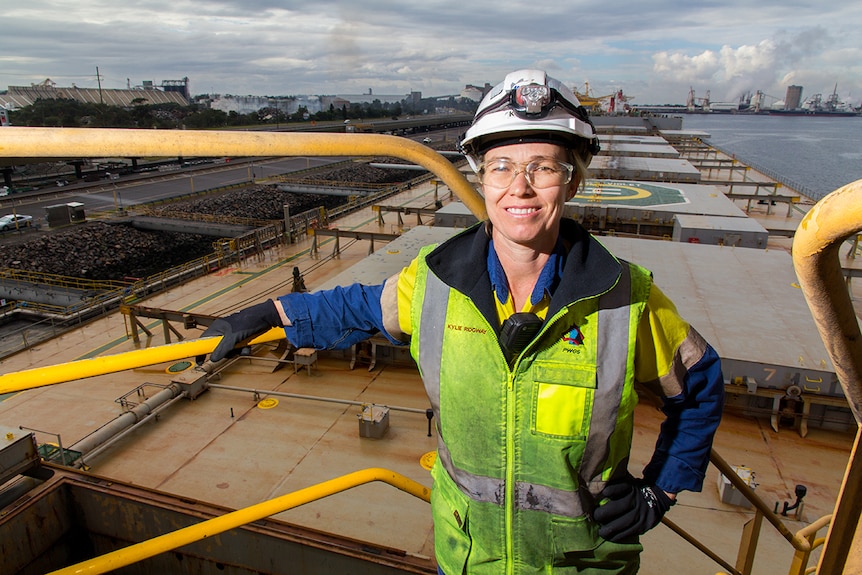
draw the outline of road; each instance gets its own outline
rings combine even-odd
[[[47,206],[72,202],[81,202],[87,215],[103,212],[114,211],[132,206],[200,192],[210,189],[243,183],[342,161],[344,157],[285,157],[281,158],[240,158],[227,162],[222,159],[213,163],[195,164],[184,167],[177,165],[163,167],[161,171],[146,172],[120,176],[115,179],[103,179],[97,182],[82,182],[55,188],[37,190],[0,197],[0,216],[11,213],[31,215],[39,228],[44,232],[47,226],[45,219]],[[448,129],[425,132],[409,138],[419,141],[427,137],[435,141],[443,140],[454,144],[461,132],[461,128]],[[0,233],[0,241],[14,235],[18,240],[36,231],[31,229]]]
[[[196,165],[187,167],[176,166],[169,170],[124,176],[115,179],[96,182],[84,182],[61,187],[49,191],[41,190],[0,198],[0,214],[12,213],[32,215],[37,225],[45,226],[46,206],[73,202],[84,203],[86,213],[98,213],[200,192],[218,187],[250,182],[254,180],[301,170],[344,160],[339,157],[291,157],[258,159],[246,158],[229,162]]]

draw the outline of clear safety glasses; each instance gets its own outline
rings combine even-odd
[[[525,164],[513,162],[507,159],[502,158],[481,163],[477,174],[479,181],[484,185],[502,189],[507,188],[512,184],[519,173],[523,172],[530,186],[535,189],[543,189],[567,184],[572,180],[574,166],[570,164],[549,158],[537,159]]]

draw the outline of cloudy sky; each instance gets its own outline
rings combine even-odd
[[[10,85],[29,85],[49,78],[59,86],[97,87],[97,66],[105,89],[189,77],[192,95],[209,93],[267,95],[375,93],[389,95],[420,91],[426,96],[457,94],[467,84],[498,83],[508,71],[528,67],[542,68],[574,88],[601,95],[621,89],[638,104],[685,103],[690,87],[702,98],[709,89],[712,101],[736,100],[743,92],[760,90],[782,101],[788,84],[802,85],[804,98],[816,93],[831,94],[836,84],[841,98],[857,106],[862,102],[862,3],[857,0],[805,0],[713,1],[651,0],[607,3],[577,0],[542,2],[502,0],[489,1],[285,0],[6,0],[0,14],[0,91]]]

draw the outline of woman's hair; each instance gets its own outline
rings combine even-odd
[[[582,145],[584,149],[580,151],[574,149],[578,146],[569,146],[567,149],[567,155],[569,159],[569,162],[575,166],[575,173],[578,178],[578,188],[581,190],[585,190],[586,181],[589,176],[587,165],[584,159],[585,154],[587,154],[586,148],[589,146],[586,142]]]

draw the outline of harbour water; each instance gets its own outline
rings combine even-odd
[[[703,130],[710,134],[709,143],[735,156],[747,164],[762,170],[800,192],[816,200],[842,186],[862,178],[862,117],[808,117],[730,114],[689,114],[684,117],[684,129]]]

